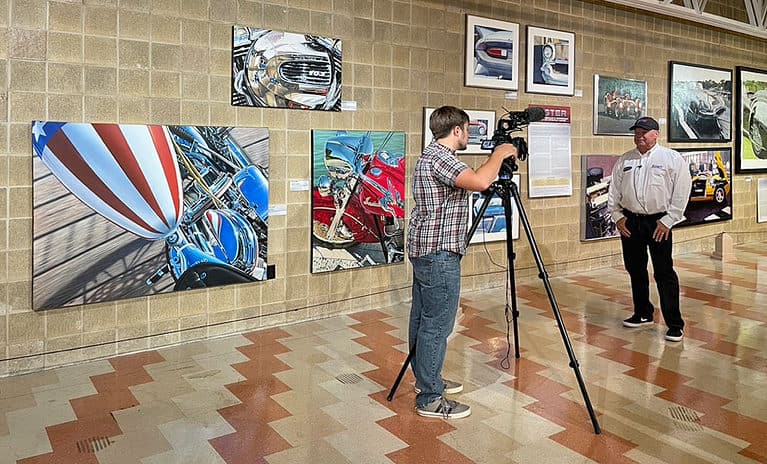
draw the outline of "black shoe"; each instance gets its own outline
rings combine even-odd
[[[631,328],[635,328],[653,324],[653,317],[641,317],[635,314],[628,318],[623,321],[623,326]]]
[[[681,341],[683,337],[683,330],[679,328],[670,328],[666,333],[665,338],[666,340],[676,342]]]

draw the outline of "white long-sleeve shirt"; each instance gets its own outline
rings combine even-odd
[[[613,167],[608,197],[608,207],[614,222],[625,216],[623,210],[644,215],[666,213],[660,220],[668,229],[685,219],[684,212],[688,203],[691,189],[691,178],[687,163],[678,152],[657,144],[643,155],[635,148],[623,154]]]

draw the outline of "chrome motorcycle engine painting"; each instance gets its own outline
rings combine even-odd
[[[235,106],[270,107],[330,111],[341,111],[342,44],[340,39],[286,32],[235,25],[233,29],[232,54],[232,89],[231,104]]]
[[[33,309],[43,309],[117,300],[173,291],[249,282],[267,279],[268,165],[269,136],[267,128],[242,128],[207,126],[177,126],[33,121],[32,142],[34,150],[33,255]]]

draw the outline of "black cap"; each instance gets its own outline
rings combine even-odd
[[[659,130],[659,126],[658,122],[654,119],[650,117],[642,117],[637,119],[635,123],[629,128],[630,132],[637,128],[641,128],[647,130]]]

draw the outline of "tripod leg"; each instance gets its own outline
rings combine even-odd
[[[387,397],[387,401],[392,401],[398,387],[414,355],[415,355],[416,345],[414,344],[411,348],[407,357]]]
[[[514,262],[516,256],[513,247],[512,210],[510,195],[505,189],[501,189],[501,197],[504,209],[504,213],[506,222],[506,235],[508,271],[508,276],[510,288],[510,297],[512,309],[512,319],[514,342],[515,358],[520,359],[518,321],[519,313],[516,295],[516,290]]]
[[[517,207],[518,214],[527,236],[531,250],[539,271],[539,277],[543,282],[550,304],[552,310],[558,325],[561,336],[570,360],[570,367],[573,369],[593,426],[595,434],[600,434],[601,430],[582,377],[576,357],[570,339],[568,335],[549,280],[529,222],[519,196],[519,192],[516,185],[512,182],[508,182],[514,200]]]

